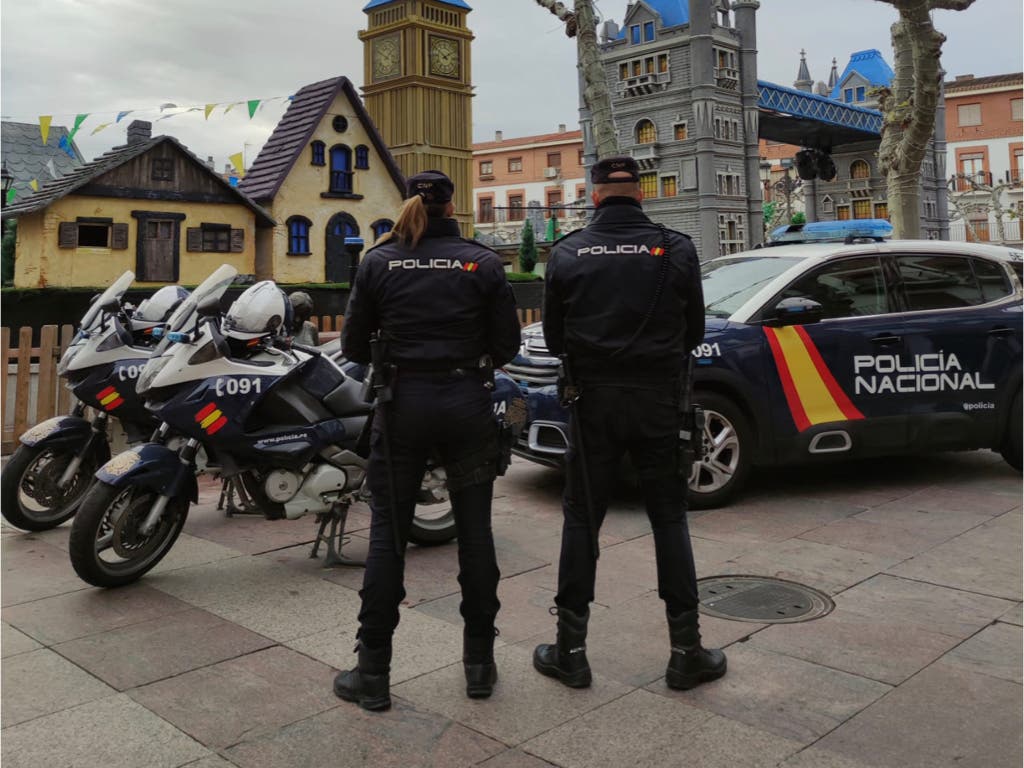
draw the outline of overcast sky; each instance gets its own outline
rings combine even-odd
[[[201,157],[213,155],[220,169],[232,153],[243,151],[250,165],[287,105],[285,100],[267,102],[250,120],[245,103],[225,113],[227,103],[287,96],[304,84],[346,74],[358,87],[363,84],[362,45],[356,33],[367,26],[363,0],[49,0],[3,0],[0,30],[0,111],[5,119],[37,123],[39,115],[54,115],[53,125],[73,125],[76,113],[89,113],[75,139],[88,160],[124,141],[124,127],[134,118],[153,120],[172,113],[176,116],[154,123],[154,132],[174,135]],[[498,129],[507,137],[555,131],[561,122],[575,128],[577,117],[575,42],[565,37],[560,21],[530,0],[470,0],[469,26],[476,35],[473,58],[475,141],[490,140]],[[790,86],[796,77],[801,47],[806,49],[812,78],[826,81],[833,56],[842,72],[851,52],[875,47],[892,61],[889,28],[896,16],[892,7],[876,0],[762,0],[758,18],[759,78]],[[1022,71],[1022,5],[1020,0],[978,0],[966,12],[935,12],[935,25],[948,36],[942,62],[950,77],[968,72],[978,76]],[[622,22],[627,0],[597,0],[602,17]],[[222,104],[205,120],[203,111],[158,110],[167,103],[183,107]],[[93,129],[128,109],[138,111],[94,135]]]

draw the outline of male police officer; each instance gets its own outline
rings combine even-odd
[[[491,500],[498,456],[498,436],[488,385],[493,386],[493,368],[514,358],[520,343],[520,329],[513,296],[498,254],[475,242],[463,239],[452,213],[453,182],[441,172],[427,171],[407,179],[408,196],[390,238],[368,251],[358,269],[342,335],[343,354],[357,362],[371,361],[371,335],[378,331],[387,354],[375,356],[374,366],[387,368],[390,377],[378,392],[389,389],[392,402],[375,413],[368,472],[372,501],[371,535],[361,598],[358,668],[338,674],[333,688],[338,696],[373,711],[390,707],[389,676],[393,633],[399,621],[399,605],[404,597],[404,548],[429,453],[435,450],[444,465],[458,533],[459,577],[464,622],[464,666],[469,697],[489,697],[497,675],[493,657],[499,574],[491,529]]]
[[[538,645],[533,656],[535,669],[571,687],[587,687],[592,679],[585,648],[590,603],[594,598],[598,532],[607,508],[609,479],[615,475],[624,451],[628,450],[642,484],[654,536],[659,596],[665,601],[672,649],[665,680],[671,688],[687,689],[726,674],[726,660],[722,651],[703,649],[699,632],[696,576],[685,512],[687,469],[680,459],[680,390],[688,355],[704,334],[704,309],[697,254],[688,236],[656,226],[642,211],[638,164],[631,157],[611,157],[599,161],[590,169],[596,213],[587,228],[570,234],[555,243],[547,266],[543,322],[546,345],[556,355],[566,354],[573,378],[572,435],[563,505],[564,518],[556,604],[557,643]]]

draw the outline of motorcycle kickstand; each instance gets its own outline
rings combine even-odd
[[[316,539],[309,557],[316,558],[321,541],[326,541],[327,548],[324,559],[323,567],[326,568],[338,565],[358,567],[365,567],[365,561],[349,558],[340,552],[343,545],[344,532],[349,507],[349,503],[335,503],[327,513],[322,513]],[[330,523],[329,533],[324,537],[324,529]]]

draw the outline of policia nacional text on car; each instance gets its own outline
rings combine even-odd
[[[461,613],[464,619],[464,663],[469,697],[489,697],[497,675],[493,657],[499,574],[491,529],[491,500],[498,459],[498,436],[488,385],[493,386],[493,368],[514,358],[520,343],[520,327],[513,297],[499,255],[474,241],[463,239],[452,215],[453,183],[442,172],[426,171],[407,179],[407,198],[390,236],[365,254],[356,274],[342,335],[343,353],[353,362],[373,362],[377,406],[372,431],[368,476],[372,499],[372,521],[358,629],[358,667],[337,676],[333,687],[338,696],[373,711],[390,707],[389,676],[393,633],[399,622],[399,604],[405,596],[403,582],[405,545],[428,455],[433,450],[444,466],[458,533],[459,581],[462,593]]]
[[[547,265],[543,322],[546,345],[563,360],[563,402],[570,404],[570,441],[563,506],[564,520],[556,599],[557,641],[535,648],[534,668],[572,687],[588,687],[592,678],[584,647],[599,551],[596,539],[607,509],[609,479],[615,476],[622,454],[628,450],[641,482],[654,537],[659,595],[665,602],[672,650],[665,679],[670,688],[687,689],[726,674],[726,660],[722,651],[703,649],[699,632],[696,575],[684,509],[689,469],[679,438],[688,355],[704,335],[704,308],[697,254],[688,236],[656,225],[642,212],[638,165],[630,156],[601,159],[590,169],[596,213],[587,228],[568,234],[554,245]]]

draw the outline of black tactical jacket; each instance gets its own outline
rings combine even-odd
[[[704,306],[698,258],[689,236],[667,229],[669,258],[662,288],[658,294],[659,272],[662,268],[664,241],[662,230],[646,216],[638,202],[628,197],[611,197],[602,202],[589,225],[558,240],[553,248],[547,265],[543,319],[544,335],[548,349],[554,354],[568,353],[578,374],[623,379],[679,375],[686,356],[704,336]],[[641,332],[636,334],[649,310],[652,314]]]
[[[368,251],[359,266],[348,304],[341,339],[345,357],[364,364],[370,361],[370,334],[381,329],[387,337],[390,362],[407,369],[440,370],[464,366],[489,353],[496,368],[513,359],[520,345],[520,327],[513,295],[499,255],[479,243],[462,238],[455,219],[430,219],[424,237],[413,250],[393,239]]]

